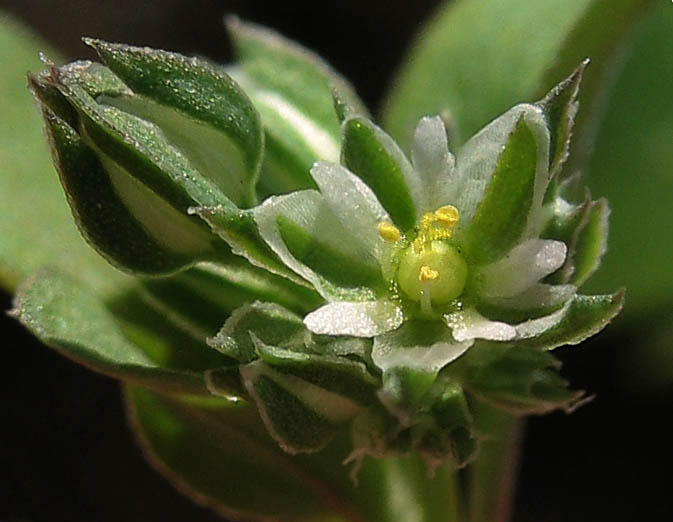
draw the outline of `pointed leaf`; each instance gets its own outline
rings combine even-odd
[[[536,104],[543,110],[550,133],[550,177],[554,177],[559,173],[569,156],[572,131],[579,104],[578,100],[579,88],[584,70],[589,63],[589,59],[585,59],[575,70],[572,75],[558,84],[541,100]]]
[[[208,394],[203,379],[199,372],[162,367],[149,356],[143,349],[126,338],[115,318],[97,298],[87,288],[68,276],[54,272],[41,271],[21,285],[15,298],[12,314],[43,342],[68,357],[96,371],[115,378],[137,383],[161,391]]]
[[[465,232],[467,254],[476,263],[481,264],[497,260],[524,237],[537,234],[542,200],[548,180],[549,135],[539,110],[522,104],[510,110],[472,138],[459,153],[458,164],[464,184],[457,206],[461,212],[461,219],[468,224]]]
[[[123,96],[110,102],[158,125],[171,141],[186,151],[191,162],[238,205],[252,205],[256,201],[254,190],[262,158],[263,134],[258,114],[249,99],[241,89],[222,69],[198,58],[187,58],[176,53],[105,42],[93,39],[84,39],[86,43],[95,49],[106,65],[136,93],[151,100],[130,96]]]
[[[541,332],[537,336],[517,341],[517,345],[526,346],[549,350],[568,344],[575,345],[601,331],[619,312],[623,305],[625,292],[621,291],[611,295],[583,296],[578,294],[562,311],[562,315],[556,318],[552,327]]]
[[[161,220],[167,227],[159,235],[157,227],[150,232],[136,216],[129,210],[128,203],[120,198],[111,178],[109,169],[105,168],[92,148],[86,145],[73,128],[52,113],[49,109],[44,109],[44,116],[47,133],[52,146],[52,153],[73,214],[83,236],[110,263],[122,269],[140,273],[171,273],[193,263],[195,259],[210,250],[209,240],[200,241],[184,234],[184,227],[171,225],[169,221]]]
[[[46,264],[76,276],[96,293],[110,295],[124,289],[131,281],[126,275],[114,269],[88,246],[79,233],[73,220],[51,160],[39,116],[35,109],[34,101],[26,89],[25,72],[42,68],[37,58],[39,50],[47,51],[50,47],[36,35],[32,34],[7,15],[3,13],[0,17],[0,61],[3,65],[3,73],[0,77],[0,107],[3,123],[0,127],[0,203],[2,210],[0,217],[0,285],[11,291],[24,279]]]
[[[358,176],[373,190],[381,204],[390,215],[394,223],[404,231],[410,230],[422,212],[421,180],[397,144],[382,130],[365,117],[358,116],[345,121],[342,128],[342,146],[341,161],[343,165]]]
[[[579,233],[573,246],[572,258],[574,269],[570,282],[577,286],[581,285],[598,269],[603,255],[607,251],[608,221],[610,209],[606,200],[602,198],[592,204],[587,216],[585,224]]]
[[[467,367],[465,385],[480,398],[519,415],[547,413],[556,409],[572,410],[583,403],[583,392],[567,389],[568,383],[557,373],[561,363],[549,353],[526,347],[518,346],[497,345],[493,343],[481,343],[473,348],[464,361]]]

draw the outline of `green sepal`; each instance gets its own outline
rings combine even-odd
[[[589,63],[589,59],[585,59],[568,78],[556,85],[546,96],[535,104],[542,109],[550,132],[550,178],[554,177],[559,174],[569,155],[573,126],[579,105],[578,96],[583,73]]]
[[[584,392],[575,390],[569,390],[567,381],[558,374],[560,362],[551,354],[532,347],[481,342],[475,345],[464,360],[464,374],[461,380],[468,389],[485,401],[519,415],[540,414],[559,409],[570,411],[582,403]]]
[[[540,172],[540,156],[546,157],[548,144],[541,140],[537,129],[533,129],[530,122],[526,117],[526,112],[522,111],[503,143],[492,173],[487,178],[482,197],[465,232],[466,242],[466,254],[473,263],[485,264],[499,259],[521,240],[531,226],[531,222],[535,219],[536,206],[541,204],[540,194],[546,187],[546,172]],[[497,121],[490,125],[494,128],[499,125]],[[503,116],[502,121],[506,126],[507,118]],[[479,142],[479,134],[473,139]],[[479,154],[479,150],[475,148],[474,154]],[[471,183],[469,177],[465,183]],[[472,160],[474,165],[479,160]]]
[[[182,368],[169,368],[155,361],[143,347],[134,343],[123,333],[122,325],[100,300],[84,285],[61,273],[44,270],[35,274],[20,286],[14,300],[14,307],[11,313],[32,333],[43,342],[65,356],[93,370],[111,377],[139,384],[161,392],[208,394],[201,372]]]
[[[209,345],[225,355],[241,363],[249,363],[258,358],[251,333],[259,340],[272,345],[283,347],[292,347],[303,352],[311,341],[311,335],[304,325],[302,317],[275,303],[255,302],[249,304],[245,304],[233,312],[215,337],[208,340]]]
[[[543,350],[552,350],[557,347],[565,345],[576,345],[599,332],[620,312],[624,301],[624,291],[620,290],[614,294],[588,296],[578,295],[561,310],[555,312],[561,316],[551,327],[534,337],[517,340],[517,346],[537,348]]]
[[[123,96],[110,102],[158,125],[172,142],[182,149],[193,164],[239,206],[250,206],[256,203],[255,188],[263,154],[263,132],[259,115],[245,93],[221,68],[199,58],[188,58],[176,53],[112,43],[86,38],[85,43],[95,49],[105,64],[136,94],[149,100],[132,96]]]
[[[261,361],[257,360],[240,368],[245,388],[254,401],[265,424],[271,435],[285,451],[292,454],[319,451],[334,437],[338,429],[338,425],[352,419],[360,410],[356,403],[339,395],[325,390],[296,377],[276,371]]]
[[[389,413],[397,419],[399,426],[391,432],[397,437],[387,442],[390,446],[404,452],[409,451],[418,452],[424,459],[431,470],[439,465],[449,463],[453,467],[462,467],[476,455],[477,441],[473,433],[472,419],[467,401],[462,387],[452,377],[406,368],[395,368],[385,373],[381,399]]]
[[[328,300],[349,301],[372,301],[377,294],[383,295],[387,294],[387,284],[382,277],[379,264],[369,253],[369,245],[363,244],[358,235],[358,231],[347,228],[339,220],[318,191],[306,190],[280,196],[272,196],[252,211],[259,234],[287,268],[311,284],[321,296]]]
[[[584,202],[579,205],[571,205],[559,197],[551,206],[554,212],[542,233],[543,237],[562,241],[568,246],[568,253],[564,265],[556,272],[545,279],[551,283],[568,283],[580,286],[594,273],[600,264],[601,258],[607,249],[608,221],[610,210],[607,201],[603,198],[593,202],[587,192]]]
[[[414,183],[410,183],[416,176],[413,168],[404,154],[391,137],[365,117],[357,116],[346,120],[342,125],[342,140],[341,163],[358,176],[373,190],[381,204],[389,214],[394,224],[404,231],[410,230],[415,224],[419,211],[415,202]]]
[[[363,363],[351,360],[345,357],[330,355],[321,355],[269,345],[259,340],[255,334],[251,332],[257,353],[262,361],[281,373],[292,375],[321,388],[345,397],[361,405],[366,406],[376,401],[376,392],[380,385],[379,380],[371,375]]]
[[[192,207],[189,212],[198,216],[202,219],[211,227],[212,231],[229,244],[234,253],[244,257],[253,265],[266,270],[274,274],[282,276],[299,285],[308,286],[307,282],[285,266],[273,251],[261,237],[254,216],[254,210],[247,210],[233,209],[225,204],[214,207]]]
[[[570,278],[569,282],[577,286],[582,285],[599,267],[603,254],[607,251],[608,221],[610,210],[609,205],[606,199],[602,198],[591,204],[583,226],[576,237],[569,253],[571,257],[574,269]]]
[[[458,382],[447,376],[440,375],[426,395],[420,410],[422,414],[427,414],[433,422],[435,429],[427,431],[416,443],[417,448],[424,456],[429,465],[436,465],[447,461],[447,454],[453,467],[463,467],[477,456],[478,441],[474,431],[473,421],[468,402],[464,391]]]
[[[347,99],[349,104],[357,107],[366,115],[366,110],[352,87],[319,56],[273,31],[256,25],[244,22],[234,17],[228,17],[227,28],[231,37],[237,62],[231,73],[244,88],[255,104],[261,115],[266,136],[266,148],[260,190],[266,194],[277,194],[314,186],[308,172],[314,161],[321,159],[336,162],[339,156],[340,128],[331,105],[331,88],[337,88]]]

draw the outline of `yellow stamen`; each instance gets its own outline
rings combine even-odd
[[[430,268],[428,265],[424,265],[420,268],[419,277],[419,281],[431,281],[437,279],[439,276],[439,272]]]
[[[384,240],[389,241],[397,241],[400,239],[401,235],[400,231],[393,224],[386,222],[382,222],[378,224],[378,230],[379,234]]]
[[[460,216],[459,212],[457,208],[451,205],[447,205],[441,207],[435,211],[434,215],[439,223],[445,226],[449,227],[453,227],[458,223]]]
[[[413,243],[413,247],[416,252],[419,252],[430,243],[437,240],[446,240],[452,238],[452,230],[459,220],[459,212],[456,207],[449,205],[441,207],[434,212],[428,212],[423,215],[418,226],[418,233]]]

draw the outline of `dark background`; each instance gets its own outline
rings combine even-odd
[[[125,521],[221,520],[177,493],[143,461],[126,426],[117,383],[79,367],[40,345],[10,318],[2,316],[0,330],[3,361],[0,365],[0,522]],[[524,445],[514,522],[565,521],[579,522],[658,521],[671,519],[671,482],[673,430],[663,422],[673,407],[672,389],[659,388],[656,393],[638,393],[624,381],[630,375],[615,361],[638,340],[638,329],[649,325],[619,324],[578,348],[565,348],[558,352],[565,364],[564,373],[576,387],[586,389],[597,398],[570,416],[560,413],[530,419]],[[18,16],[69,57],[93,57],[78,39],[83,35],[204,55],[223,62],[229,59],[229,47],[221,20],[227,12],[272,27],[320,53],[354,83],[364,100],[376,110],[387,84],[415,32],[439,2],[435,0],[344,0],[329,3],[193,0],[134,1],[54,0],[0,0],[0,6]],[[1,293],[0,310],[10,308],[10,296]]]

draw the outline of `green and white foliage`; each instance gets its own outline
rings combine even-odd
[[[85,239],[113,265],[143,279],[113,300],[102,300],[72,278],[44,270],[19,288],[13,313],[35,334],[62,353],[98,371],[163,394],[161,401],[135,389],[136,409],[146,402],[162,403],[171,418],[190,419],[184,432],[196,437],[195,425],[218,424],[219,410],[240,420],[243,434],[262,422],[275,444],[290,454],[317,452],[335,437],[349,432],[349,459],[359,465],[367,457],[419,454],[432,469],[447,462],[460,468],[476,455],[479,437],[472,423],[471,402],[475,397],[521,415],[576,407],[583,394],[568,390],[551,350],[594,336],[621,310],[623,294],[584,296],[578,287],[595,271],[606,248],[608,206],[604,200],[573,200],[570,176],[561,176],[568,155],[584,63],[540,101],[515,105],[453,151],[442,117],[430,114],[418,120],[408,152],[372,120],[350,86],[318,57],[268,30],[231,20],[229,26],[239,61],[228,68],[162,51],[86,39],[104,63],[76,62],[59,67],[45,60],[46,71],[30,77],[30,86],[42,112],[55,163],[76,223]],[[188,476],[191,468],[162,446],[156,432],[140,436],[176,475]],[[161,429],[162,424],[139,409],[138,430]],[[246,513],[248,508],[225,496],[233,512]],[[247,415],[253,405],[258,414],[256,425]]]

